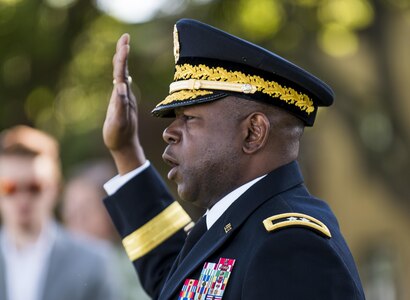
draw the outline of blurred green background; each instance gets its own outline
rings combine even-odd
[[[102,143],[101,130],[109,97],[112,89],[111,60],[117,38],[125,31],[131,34],[130,72],[134,79],[133,88],[139,99],[141,135],[148,157],[164,174],[166,169],[160,158],[164,145],[161,134],[168,121],[152,118],[149,112],[167,93],[173,74],[172,33],[174,22],[183,17],[194,18],[208,23],[261,45],[296,63],[324,80],[334,88],[336,95],[335,106],[320,111],[314,128],[306,130],[302,147],[301,162],[308,186],[313,193],[327,200],[338,215],[342,229],[358,264],[368,300],[381,300],[410,299],[410,288],[407,281],[410,276],[410,116],[410,0],[402,0],[110,0],[91,1],[67,0],[0,0],[0,130],[21,123],[31,125],[51,133],[60,141],[64,171],[68,173],[71,167],[87,160],[109,156]]]

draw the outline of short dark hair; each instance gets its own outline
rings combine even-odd
[[[41,156],[50,160],[54,167],[55,177],[59,182],[61,178],[61,165],[59,153],[59,145],[56,139],[50,135],[37,129],[24,125],[18,125],[0,132],[0,157],[11,155],[16,156],[39,157]]]
[[[31,156],[43,155],[48,156],[59,161],[59,149],[58,142],[51,136],[44,132],[25,125],[19,125],[5,130],[0,133],[0,154],[33,155]]]

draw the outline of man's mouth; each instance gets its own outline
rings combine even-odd
[[[167,176],[169,180],[174,180],[175,176],[176,176],[177,168],[179,165],[176,159],[174,158],[166,152],[164,152],[164,154],[162,156],[163,160],[171,167],[171,170],[169,171]]]

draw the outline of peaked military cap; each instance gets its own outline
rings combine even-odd
[[[174,44],[175,66],[174,80],[170,86],[170,94],[153,109],[152,114],[159,117],[167,117],[174,116],[174,108],[203,103],[217,100],[232,95],[248,99],[268,103],[283,108],[304,121],[305,125],[312,126],[319,106],[328,106],[333,103],[334,95],[332,89],[322,81],[306,71],[276,54],[256,45],[196,20],[182,19],[177,22],[174,28]]]

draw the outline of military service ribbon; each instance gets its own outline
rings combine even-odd
[[[236,259],[220,258],[218,263],[205,262],[205,263],[201,272],[199,280],[191,279],[186,279],[180,292],[178,300],[221,300]]]

